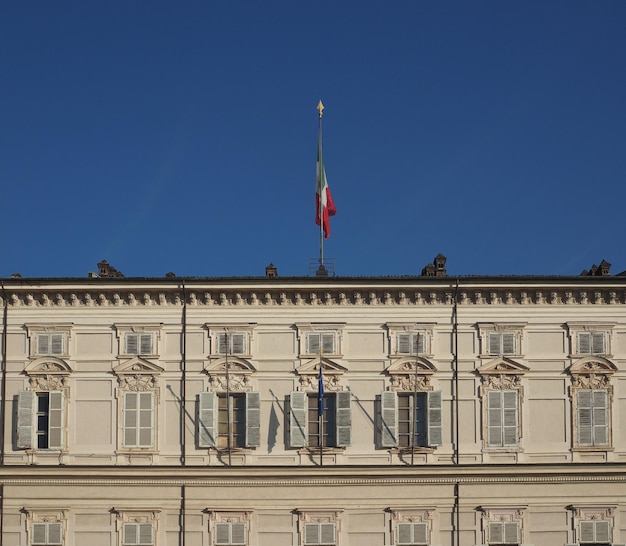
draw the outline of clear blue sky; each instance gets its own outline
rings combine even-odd
[[[244,1],[13,1],[0,5],[0,181],[0,276],[83,277],[104,258],[128,276],[161,276],[170,270],[181,276],[260,276],[271,261],[282,275],[308,275],[308,259],[318,257],[319,233],[314,218],[318,100],[324,101],[324,157],[329,184],[338,208],[324,254],[335,259],[337,275],[416,275],[438,252],[447,255],[449,274],[539,274],[576,275],[604,258],[613,264],[612,274],[626,270],[624,210],[626,206],[626,1],[501,1]]]

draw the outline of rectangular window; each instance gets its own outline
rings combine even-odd
[[[381,395],[381,446],[386,447],[399,447],[403,448],[420,447],[432,447],[442,445],[442,406],[441,391],[420,392],[416,393],[404,392],[384,391]]]
[[[579,332],[577,335],[577,350],[578,354],[605,354],[605,336],[603,332]]]
[[[578,445],[582,447],[587,446],[607,446],[609,442],[608,433],[608,395],[606,390],[599,389],[599,390],[586,389],[577,391],[577,418]]]
[[[152,523],[124,523],[123,527],[122,546],[150,546],[154,545],[154,531]]]
[[[488,527],[489,533],[489,546],[517,545],[519,542],[519,526],[517,522],[490,522]]]
[[[318,406],[318,393],[292,392],[290,398],[290,447],[308,447],[312,448],[327,447],[348,447],[351,442],[351,391],[339,391],[325,394],[323,398],[324,411],[321,417],[321,430]]]
[[[491,447],[498,447],[517,446],[519,438],[518,401],[518,390],[491,390],[487,392],[487,423],[488,445]]]
[[[428,524],[421,522],[412,522],[410,523],[398,523],[397,528],[397,535],[396,546],[426,546],[429,544],[428,539]]]
[[[17,442],[18,448],[33,449],[62,449],[64,437],[63,420],[64,400],[62,391],[48,391],[44,392],[26,391],[21,391],[18,397]]]
[[[335,332],[319,333],[315,332],[313,333],[308,333],[306,337],[306,347],[307,354],[330,354],[336,354],[335,343]]]
[[[134,355],[150,355],[154,354],[153,347],[153,335],[150,333],[127,333],[125,339],[126,341],[125,354]]]
[[[412,332],[410,333],[399,333],[397,336],[397,354],[411,354],[415,355],[425,353],[425,337],[424,333]]]
[[[198,405],[198,447],[203,448],[213,447],[219,449],[227,449],[230,440],[230,448],[245,448],[258,447],[260,443],[260,394],[257,392],[237,393],[227,396],[226,393],[204,392],[199,394]]]
[[[237,522],[228,522],[224,523],[216,523],[214,528],[215,530],[215,535],[214,546],[245,546],[247,543],[247,531],[245,523]]]
[[[37,334],[36,354],[48,356],[55,355],[64,355],[64,334],[60,333],[43,333],[41,334]]]
[[[610,522],[601,520],[594,521],[580,521],[580,544],[590,545],[601,544],[609,544],[611,541],[610,534],[611,536],[611,529]]]
[[[490,332],[488,335],[488,354],[495,355],[510,355],[516,353],[515,340],[515,334],[513,333]]]
[[[217,353],[219,354],[240,355],[247,354],[246,347],[247,336],[245,332],[235,332],[231,333],[225,333],[217,334]]]
[[[40,523],[32,523],[32,546],[51,546],[62,545],[62,523],[58,522],[44,522]]]
[[[154,443],[154,392],[124,392],[123,423],[123,447],[128,448],[146,448],[153,447]]]
[[[304,523],[304,546],[336,546],[336,523]]]

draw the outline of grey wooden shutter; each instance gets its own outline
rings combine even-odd
[[[55,355],[61,355],[64,353],[63,348],[63,343],[64,335],[60,333],[55,334],[50,334],[50,353],[48,354]]]
[[[335,545],[335,523],[320,523],[320,544],[326,545],[331,544]]]
[[[306,338],[307,340],[307,354],[319,354],[320,350],[320,335],[316,333],[308,333]]]
[[[215,523],[214,529],[215,533],[215,544],[219,546],[226,545],[230,545],[230,523]]]
[[[48,537],[47,540],[48,540],[47,544],[52,545],[62,545],[62,523],[58,522],[51,522],[47,524]]]
[[[249,392],[245,394],[246,414],[246,447],[256,447],[260,446],[260,392]]]
[[[47,523],[32,523],[32,545],[45,545],[47,542]]]
[[[423,545],[428,545],[428,523],[413,523],[414,535],[414,540],[416,544]]]
[[[290,398],[290,447],[305,447],[307,444],[308,431],[307,422],[308,398],[306,392],[298,392],[296,391],[291,393]]]
[[[502,348],[502,336],[498,333],[492,332],[488,334],[488,354],[497,355],[501,354]]]
[[[339,447],[348,447],[351,443],[351,395],[350,391],[339,391],[335,393],[336,399],[336,445]]]
[[[591,343],[592,345],[592,354],[603,354],[606,352],[605,347],[605,338],[604,333],[600,332],[595,332],[591,335],[592,339]]]
[[[411,335],[407,333],[399,333],[397,337],[397,352],[403,354],[409,354],[411,351]]]
[[[490,522],[488,526],[489,543],[500,544],[504,543],[504,522]]]
[[[217,334],[216,338],[217,342],[217,353],[220,354],[226,354],[227,350],[227,337],[226,334]],[[229,347],[228,347],[229,350],[231,348]]]
[[[580,543],[591,543],[595,542],[595,521],[580,521]]]
[[[490,446],[502,446],[502,430],[503,426],[502,419],[502,402],[501,391],[492,390],[487,392],[487,433],[488,437],[487,441]]]
[[[233,522],[231,525],[231,544],[234,546],[245,546],[247,543],[246,534],[246,524],[244,523]]]
[[[510,446],[517,445],[519,437],[518,425],[519,421],[518,414],[518,392],[515,390],[502,391],[503,409],[503,446]]]
[[[427,440],[429,446],[438,446],[442,445],[442,396],[441,391],[432,391],[427,393]]]
[[[61,449],[63,446],[63,433],[64,429],[63,424],[63,391],[49,391],[48,424],[48,449]]]
[[[416,354],[421,354],[425,352],[425,335],[422,333],[415,333],[417,334],[413,334],[414,338],[414,350]]]
[[[138,545],[138,523],[124,523],[123,526],[123,537],[122,537],[124,545]]]
[[[218,412],[217,405],[217,395],[213,392],[200,392],[198,400],[198,446],[201,448],[215,447],[217,442],[216,433],[217,435],[217,416]]]
[[[397,430],[398,418],[398,397],[396,392],[392,391],[383,391],[381,394],[381,447],[394,447],[398,445],[398,434]]]
[[[322,348],[324,354],[336,354],[335,345],[335,333],[325,333],[321,334],[322,342]]]
[[[318,545],[320,542],[320,532],[319,524],[315,523],[304,523],[304,543],[306,546],[313,545]]]
[[[581,446],[589,446],[593,445],[592,406],[592,390],[586,389],[577,391],[577,423],[578,445]]]
[[[245,333],[232,333],[231,336],[231,350],[232,354],[245,354]]]
[[[519,540],[519,531],[517,522],[503,522],[504,530],[504,542],[507,544],[518,544]]]
[[[595,523],[595,541],[599,543],[606,543],[610,542],[610,535],[611,533],[610,524],[608,521],[604,521],[597,520]]]
[[[138,354],[138,334],[126,334],[126,354]]]
[[[153,338],[152,334],[141,334],[140,339],[140,354],[145,355],[149,355],[153,354]]]
[[[21,449],[29,449],[34,447],[34,415],[36,404],[36,393],[33,391],[21,391],[18,395],[17,431],[17,447]]]
[[[141,546],[146,545],[146,546],[154,544],[153,531],[153,525],[149,523],[139,523],[139,540],[138,544]]]
[[[502,333],[502,354],[516,354],[515,343],[515,333]]]
[[[591,350],[592,342],[591,333],[587,332],[579,332],[577,337],[578,341],[578,354],[590,354]]]
[[[412,538],[412,523],[397,523],[397,537],[396,544],[400,546],[406,545],[410,545],[413,543]]]
[[[49,355],[49,334],[37,334],[37,355]]]
[[[593,412],[592,418],[593,426],[593,441],[594,445],[608,445],[608,400],[607,391],[603,390],[594,390],[592,394]]]

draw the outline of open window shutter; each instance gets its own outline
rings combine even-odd
[[[504,522],[504,543],[509,544],[518,544],[519,540],[518,535],[519,535],[518,522]]]
[[[499,333],[489,333],[488,338],[488,353],[494,355],[501,354],[502,350],[502,343],[501,345],[502,338]]]
[[[50,354],[55,355],[62,355],[64,351],[63,350],[63,341],[64,335],[59,333],[55,334],[50,334]]]
[[[234,546],[245,546],[247,542],[246,537],[246,524],[235,522],[231,524],[231,544]]]
[[[18,396],[17,431],[17,447],[23,449],[28,449],[33,447],[34,441],[34,417],[36,392],[32,391],[21,391]]]
[[[51,449],[61,449],[63,446],[63,391],[51,391],[49,394],[49,405],[48,436],[49,440],[48,447]]]
[[[260,446],[260,392],[248,392],[245,397],[246,403],[246,447],[256,447]]]
[[[607,392],[604,390],[594,390],[592,393],[593,412],[592,416],[593,432],[593,445],[608,445],[608,421]]]
[[[514,390],[509,390],[507,391],[502,391],[503,403],[503,429],[504,445],[508,446],[517,445],[519,436],[518,431],[518,393]]]
[[[126,334],[126,354],[138,354],[138,334]]]
[[[140,339],[140,354],[145,355],[149,355],[153,354],[153,350],[152,346],[153,338],[152,334],[141,334]]]
[[[593,445],[592,412],[592,391],[587,389],[577,391],[577,410],[578,424],[577,422],[578,442],[578,446],[589,446]]]
[[[398,353],[407,354],[411,354],[411,335],[407,333],[400,333],[397,337],[397,349]]]
[[[606,352],[605,347],[605,338],[604,333],[600,332],[594,332],[592,335],[592,354],[603,354]]]
[[[397,422],[398,424],[398,397],[396,392],[392,391],[385,391],[381,393],[381,447],[394,447],[398,445]]]
[[[199,405],[198,410],[198,446],[201,448],[215,447],[216,443],[217,421],[217,395],[213,392],[200,392],[198,401]]]
[[[351,395],[350,391],[337,391],[335,397],[336,395],[336,445],[339,447],[348,447],[351,443]]]
[[[515,345],[515,333],[502,333],[502,354],[516,354]]]
[[[308,333],[307,336],[307,354],[319,354],[320,350],[320,335],[316,333]]]
[[[578,354],[591,354],[591,334],[588,332],[579,332],[577,337],[578,341]]]
[[[489,445],[494,446],[502,445],[502,430],[503,426],[502,419],[502,404],[501,391],[492,390],[487,392],[487,425],[488,441]]]
[[[291,392],[290,399],[290,447],[305,447],[307,444],[307,437],[308,433],[307,426],[307,411],[308,401],[306,392]]]
[[[153,531],[153,525],[149,523],[140,523],[139,526],[139,540],[138,545],[150,545],[154,544]]]
[[[320,544],[326,545],[329,544],[335,544],[335,523],[320,523]]]
[[[427,440],[429,446],[438,446],[442,445],[442,396],[441,391],[432,391],[427,393]]]
[[[235,333],[231,335],[231,354],[245,354],[245,333]]]

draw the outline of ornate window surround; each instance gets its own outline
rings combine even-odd
[[[524,512],[527,508],[527,505],[502,506],[483,506],[477,507],[481,514],[481,522],[482,544],[490,544],[489,539],[489,523],[517,523],[518,531],[518,544],[524,544]]]
[[[391,519],[390,532],[390,540],[389,544],[398,544],[397,527],[399,523],[425,523],[428,527],[428,544],[433,544],[434,528],[436,509],[435,507],[414,507],[398,508],[389,507],[385,511],[390,514]]]
[[[618,506],[612,505],[604,505],[582,504],[580,505],[571,505],[566,507],[571,513],[573,531],[569,531],[572,533],[572,542],[579,544],[581,539],[580,534],[580,526],[581,522],[590,521],[608,521],[611,535],[615,527],[615,513]]]
[[[42,523],[61,523],[61,539],[63,544],[65,544],[65,537],[67,537],[67,531],[69,508],[64,508],[54,509],[34,507],[23,507],[22,511],[26,514],[27,526],[26,524],[27,543],[31,544],[34,542],[32,534],[33,534],[33,524]]]
[[[568,356],[571,358],[580,358],[586,356],[599,356],[597,355],[589,355],[586,353],[578,353],[577,335],[582,332],[600,333],[604,333],[605,352],[601,355],[610,359],[613,356],[612,351],[612,341],[613,333],[616,323],[612,322],[587,321],[583,322],[575,321],[568,321],[566,325],[569,341],[569,352]]]
[[[231,351],[229,354],[229,360],[236,356],[244,359],[248,359],[252,358],[253,350],[255,340],[254,331],[257,323],[243,322],[223,322],[219,323],[205,323],[204,326],[207,330],[207,334],[209,338],[209,353],[211,358],[220,358],[226,356],[219,352],[218,336],[228,333],[232,334],[239,333],[244,333],[246,336],[245,351],[241,354],[233,355]]]
[[[339,546],[341,542],[340,540],[342,519],[343,510],[321,509],[308,509],[304,510],[296,509],[295,513],[298,517],[298,535],[299,539],[298,544],[301,546],[305,546],[305,525],[309,523],[333,523],[335,526],[335,545]]]
[[[321,322],[319,323],[295,323],[298,346],[298,358],[304,358],[317,356],[308,352],[307,347],[307,335],[310,333],[335,333],[335,352],[331,355],[327,355],[336,358],[342,358],[343,354],[343,330],[346,323],[332,323]]]
[[[247,545],[251,544],[251,523],[253,512],[249,510],[217,510],[208,508],[203,511],[208,514],[209,522],[209,544],[212,546],[216,545],[215,538],[216,534],[215,525],[221,523],[242,523],[246,525],[246,543]]]
[[[116,509],[114,506],[111,511],[116,515],[116,529],[118,538],[117,542],[118,546],[123,546],[123,538],[124,524],[129,523],[147,523],[152,525],[154,538],[153,542],[156,546],[159,542],[158,537],[158,529],[161,509],[140,508]]]
[[[409,356],[415,357],[415,355],[409,355],[405,353],[398,353],[397,347],[398,343],[398,335],[404,333],[418,333],[423,340],[423,352],[417,356],[429,357],[433,358],[433,330],[437,323],[399,322],[388,322],[384,325],[387,329],[389,346],[389,355],[391,359],[402,358]]]
[[[515,336],[515,354],[505,355],[512,357],[523,357],[524,353],[523,348],[524,339],[523,332],[528,323],[490,322],[480,322],[475,324],[478,330],[480,354],[479,355],[480,358],[493,358],[497,356],[489,352],[489,334],[494,332],[501,333],[513,333]]]
[[[161,334],[163,323],[114,323],[118,345],[118,358],[131,358],[139,356],[143,358],[155,359],[159,358],[160,350]],[[126,354],[126,335],[131,333],[143,333],[152,334],[152,354],[146,355]]]
[[[73,323],[63,323],[51,324],[34,323],[24,325],[27,332],[29,352],[29,358],[33,359],[46,358],[51,358],[55,357],[65,359],[69,358],[70,352],[70,345]],[[63,353],[52,355],[39,355],[37,349],[37,339],[39,334],[52,334],[57,333],[63,334]]]

